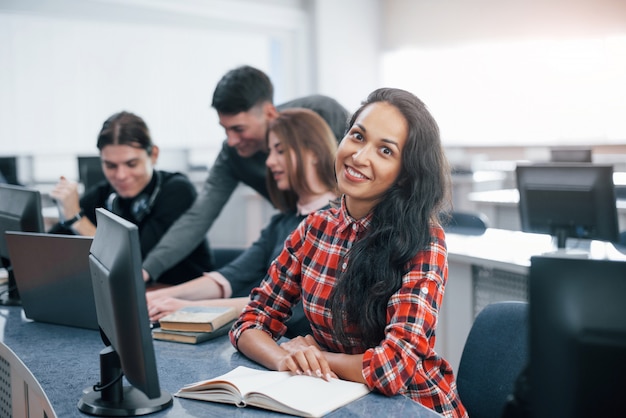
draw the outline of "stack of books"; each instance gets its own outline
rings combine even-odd
[[[239,314],[235,308],[231,307],[197,307],[185,307],[160,319],[158,328],[153,329],[152,334],[154,339],[193,344],[199,343],[227,334],[235,320],[238,318]]]

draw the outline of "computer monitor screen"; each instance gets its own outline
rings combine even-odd
[[[32,232],[40,233],[44,232],[44,227],[40,191],[16,185],[0,184],[0,259],[2,266],[8,270],[8,295],[0,301],[0,304],[11,305],[19,304],[19,295],[12,270],[10,260],[10,255],[7,247],[5,235],[5,231]]]
[[[78,407],[81,411],[97,416],[131,416],[147,414],[167,408],[172,404],[172,396],[160,388],[152,337],[145,296],[145,287],[141,271],[141,257],[138,230],[135,225],[100,207],[96,211],[97,229],[90,251],[89,260],[98,322],[106,347],[100,354],[101,380],[101,391],[90,390],[80,399]],[[123,386],[122,375],[127,379],[131,386]]]
[[[84,185],[84,189],[87,190],[96,184],[106,179],[106,178],[102,169],[102,163],[99,156],[78,156],[77,159],[78,165],[79,181]]]
[[[601,417],[606,418],[623,417],[624,380],[626,375],[626,274],[626,261],[617,261],[593,259],[579,259],[532,256],[529,280],[530,356],[529,382],[530,386],[530,405],[534,418],[546,418],[563,417],[574,418]]]
[[[0,157],[0,180],[8,184],[19,185],[18,176],[17,157],[13,156],[7,157]]]
[[[619,232],[612,166],[581,163],[547,163],[545,164],[518,164],[516,169],[517,185],[519,192],[519,209],[522,231],[529,232],[550,234],[557,238],[557,248],[565,248],[567,238],[573,238],[617,242]]]

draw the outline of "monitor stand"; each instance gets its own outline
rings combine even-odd
[[[583,259],[590,258],[591,251],[590,250],[590,245],[591,241],[578,239],[574,240],[570,239],[569,243],[576,242],[575,246],[567,246],[565,237],[560,236],[553,236],[553,248],[555,249],[543,253],[540,255],[554,257]]]
[[[172,396],[163,390],[158,398],[149,399],[141,390],[131,386],[123,386],[122,371],[119,356],[112,347],[108,346],[100,352],[100,370],[102,386],[85,391],[77,405],[79,410],[90,415],[101,416],[134,416],[150,414],[170,407],[173,402]]]

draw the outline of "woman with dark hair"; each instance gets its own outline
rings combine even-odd
[[[451,365],[434,351],[437,317],[447,278],[447,254],[444,232],[437,219],[449,208],[449,172],[436,123],[423,103],[412,94],[402,90],[385,88],[374,91],[352,117],[349,130],[339,146],[335,162],[337,181],[342,198],[338,207],[310,215],[287,239],[284,249],[272,264],[265,280],[252,291],[251,299],[230,333],[231,342],[246,356],[271,369],[310,374],[326,379],[339,378],[364,383],[386,395],[404,395],[447,417],[467,417],[457,393]],[[313,333],[278,345],[276,341],[284,334],[290,307],[301,300]]]
[[[235,260],[217,270],[205,273],[196,279],[180,285],[147,293],[148,309],[151,320],[155,321],[167,314],[186,306],[235,306],[239,311],[247,304],[251,290],[259,284],[267,272],[269,266],[282,249],[286,238],[308,214],[329,206],[329,202],[337,198],[334,170],[334,158],[337,145],[330,127],[317,113],[307,109],[294,108],[285,110],[269,124],[267,142],[269,153],[266,162],[266,176],[267,188],[273,204],[281,212],[274,215],[257,240]],[[293,315],[287,323],[288,336],[306,335],[311,332],[300,303],[293,308]]]
[[[142,258],[152,249],[169,228],[193,203],[198,192],[184,174],[155,170],[160,150],[152,141],[148,127],[142,118],[125,110],[111,116],[103,124],[97,140],[97,146],[106,180],[93,186],[80,197],[77,183],[63,177],[50,194],[59,204],[61,222],[53,227],[50,232],[71,233],[88,236],[95,236],[96,228],[95,208],[102,207],[136,224],[139,230]],[[213,266],[206,238],[186,258],[159,277],[159,284],[173,285],[192,279]]]

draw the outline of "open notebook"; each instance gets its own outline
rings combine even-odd
[[[97,319],[89,266],[89,254],[92,241],[92,237],[19,232],[6,232],[6,240],[14,275],[24,311],[27,318],[37,321],[90,329],[99,329]]]

